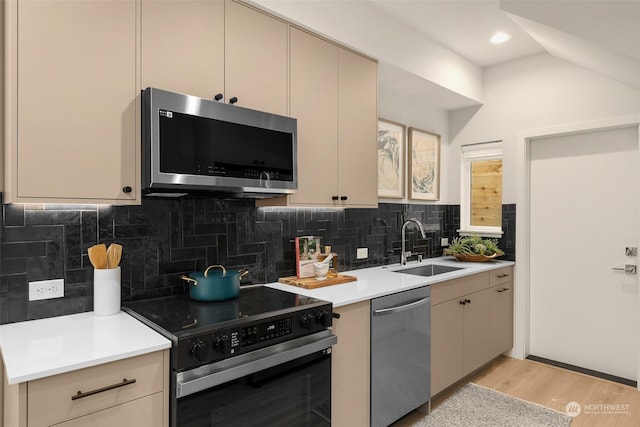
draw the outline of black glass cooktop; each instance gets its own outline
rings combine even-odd
[[[328,303],[320,300],[258,285],[241,287],[239,296],[231,300],[216,302],[202,302],[191,300],[187,294],[178,296],[125,303],[123,309],[137,318],[147,323],[151,322],[156,328],[160,327],[169,338],[188,336],[217,328],[230,326],[267,318],[280,314],[294,312],[315,305],[321,306]]]

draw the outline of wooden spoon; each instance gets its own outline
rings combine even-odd
[[[122,251],[122,247],[120,244],[112,243],[107,250],[106,256],[107,258],[107,268],[114,268],[118,267],[121,259]]]
[[[99,244],[88,248],[88,255],[91,262],[95,269],[103,269],[107,268],[107,250],[105,244]]]

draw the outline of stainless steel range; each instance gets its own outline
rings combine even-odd
[[[188,295],[128,303],[123,309],[172,341],[171,356],[171,391],[170,414],[172,427],[248,426],[286,425],[291,426],[330,426],[331,408],[331,346],[338,341],[329,328],[332,323],[332,303],[261,286],[242,287],[237,299],[219,302],[200,302],[191,300]]]

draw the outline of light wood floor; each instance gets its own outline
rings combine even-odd
[[[580,404],[581,413],[573,419],[572,427],[640,427],[640,394],[636,388],[528,360],[519,360],[502,356],[468,378],[467,381],[528,401],[565,413],[567,404],[573,402]],[[393,427],[408,427],[425,415],[415,411],[393,424]],[[432,410],[464,384],[466,381],[439,394],[432,402]],[[618,414],[613,410],[615,404]]]

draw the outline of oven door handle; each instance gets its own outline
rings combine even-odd
[[[175,374],[175,390],[176,398],[184,397],[234,380],[317,352],[329,349],[333,345],[337,343],[337,337],[327,330],[322,332],[278,344],[262,349],[240,355],[218,362]]]

